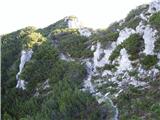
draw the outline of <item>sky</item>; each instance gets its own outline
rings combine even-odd
[[[137,6],[143,4],[149,3],[152,0],[0,0],[0,35],[3,34],[18,30],[27,26],[34,26],[38,28],[42,28],[54,23],[59,20],[65,17],[66,16],[74,15],[78,17],[79,19],[85,26],[95,28],[93,29],[101,28],[105,28],[110,24],[114,22],[124,18],[128,13],[131,10]]]

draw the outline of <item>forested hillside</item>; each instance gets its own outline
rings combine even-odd
[[[160,1],[158,0],[146,5],[141,5],[129,12],[129,13],[125,19],[112,23],[108,28],[95,30],[82,26],[78,18],[74,16],[68,16],[47,27],[39,29],[30,26],[5,35],[1,35],[1,92],[2,120],[159,120],[160,118],[160,34]]]

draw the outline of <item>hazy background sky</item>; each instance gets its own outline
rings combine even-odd
[[[27,26],[34,26],[38,28],[42,28],[47,26],[65,17],[65,16],[74,15],[78,17],[80,21],[82,21],[84,25],[94,28],[105,28],[111,23],[117,20],[119,20],[125,17],[129,11],[137,6],[143,4],[148,3],[152,0],[0,0],[0,34],[8,33]]]

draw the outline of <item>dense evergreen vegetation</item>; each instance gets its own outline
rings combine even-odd
[[[127,38],[123,44],[126,49],[128,54],[130,55],[129,59],[133,60],[139,58],[139,56],[140,50],[141,52],[144,48],[144,41],[142,37],[140,35],[136,34],[132,34],[128,39]]]
[[[142,37],[138,34],[132,34],[131,36],[122,43],[116,47],[116,49],[114,50],[109,58],[111,61],[112,61],[118,57],[120,55],[120,51],[122,48],[126,48],[127,52],[130,56],[129,57],[130,60],[134,60],[138,58],[139,56],[140,50],[141,52],[144,48],[144,41]]]
[[[152,25],[158,29],[159,31],[160,29],[160,21],[159,23],[160,19],[160,12],[158,12],[156,13],[151,16],[149,21],[151,25]]]
[[[158,87],[160,84],[160,77],[158,77],[156,81],[150,80],[150,82],[149,82],[151,86],[149,88],[145,88],[144,90],[139,89],[141,88],[136,88],[132,86],[129,86],[129,87],[126,91],[121,93],[119,97],[117,98],[118,100],[118,104],[120,111],[120,119],[125,120],[140,120],[144,119],[149,120],[151,119],[156,120],[160,119],[160,105],[159,100],[160,102],[160,96],[158,91]]]
[[[123,47],[123,45],[121,44],[117,46],[115,50],[114,50],[109,58],[109,60],[113,61],[114,59],[115,61],[116,57],[117,59],[120,54],[120,51]]]
[[[54,30],[58,29],[62,29],[67,28],[68,24],[67,26],[67,22],[64,22],[64,19],[61,20],[53,24],[48,26],[48,27],[41,29],[36,30],[42,34],[42,35],[46,37],[49,36],[50,33]]]
[[[139,6],[135,9],[131,10],[125,19],[125,21],[126,23],[133,19],[135,19],[135,17],[140,15],[142,12],[142,11],[145,12],[147,11],[149,6],[147,5],[142,5],[140,6]]]
[[[116,41],[119,35],[119,32],[117,31],[117,27],[119,27],[119,23],[115,22],[116,23],[111,24],[108,28],[103,30],[102,28],[102,30],[98,30],[92,35],[90,39],[94,42],[101,42],[102,43],[102,47],[104,48],[110,43]]]
[[[141,61],[141,63],[144,67],[144,68],[148,69],[155,65],[156,65],[156,64],[158,60],[156,55],[147,55],[143,57]]]
[[[106,110],[105,104],[100,104],[87,92],[83,92],[80,90],[82,87],[82,81],[86,76],[86,70],[83,64],[81,64],[78,62],[66,62],[59,59],[59,52],[62,51],[70,53],[73,57],[81,57],[92,53],[86,53],[87,51],[85,43],[87,42],[87,38],[79,35],[79,33],[73,33],[73,30],[63,30],[53,35],[60,39],[60,47],[55,48],[51,40],[47,40],[47,38],[45,38],[32,27],[30,27],[17,31],[13,33],[2,36],[2,86],[3,84],[2,93],[2,119],[7,120],[49,120],[53,119],[74,120],[89,119],[93,120],[102,119],[106,119],[106,113],[102,113]],[[21,50],[26,50],[28,49],[33,49],[34,52],[31,61],[27,62],[20,76],[20,78],[25,80],[27,83],[26,90],[19,89],[15,88],[16,84],[16,74],[18,73],[21,53]],[[82,53],[80,54],[78,53],[79,49]]]
[[[89,38],[85,37],[86,36],[81,36],[78,30],[76,29],[71,29],[67,28],[65,29],[57,29],[51,32],[50,38],[53,43],[58,46],[58,48],[61,52],[69,54],[71,57],[76,58],[83,58],[90,57],[94,54],[90,51],[89,42]]]
[[[138,17],[136,17],[131,19],[127,22],[124,22],[121,27],[125,27],[129,28],[136,29],[136,27],[140,24],[138,23],[142,20]],[[128,19],[127,17],[126,20]]]

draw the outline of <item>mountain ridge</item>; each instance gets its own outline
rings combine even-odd
[[[160,17],[160,1],[156,0],[148,5],[142,5],[131,11],[125,19],[111,24],[107,29],[101,30],[94,30],[82,26],[79,21],[75,16],[69,16],[49,26],[42,29],[36,29],[32,27],[28,27],[6,35],[2,35],[2,87],[2,106],[4,106],[2,110],[3,119],[6,120],[11,119],[32,120],[68,119],[72,120],[86,119],[97,120],[95,119],[108,120],[128,119],[132,120],[139,119],[159,119],[160,107],[159,100],[160,70],[160,27],[159,23]],[[7,109],[13,103],[15,104],[10,107],[13,109]]]

